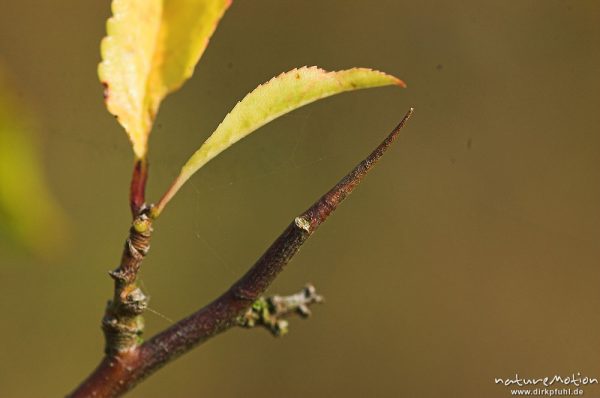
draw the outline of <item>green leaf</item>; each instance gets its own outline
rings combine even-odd
[[[62,214],[45,182],[42,166],[34,142],[33,129],[30,127],[24,112],[18,107],[10,91],[4,74],[0,70],[0,240],[10,242],[41,256],[49,256],[57,253],[64,242],[64,222]]]
[[[282,74],[259,86],[235,106],[213,133],[185,164],[174,183],[155,208],[155,215],[159,214],[178,189],[200,168],[223,151],[255,130],[280,116],[285,114],[314,101],[347,91],[390,85],[405,87],[404,82],[390,75],[374,70],[363,68],[356,68],[334,72],[329,72],[316,67],[303,67]]]
[[[107,21],[107,35],[101,43],[102,61],[99,66],[98,73],[101,81],[105,86],[105,97],[108,111],[116,116],[131,140],[136,157],[141,159],[146,155],[148,137],[160,103],[166,95],[180,87],[193,73],[196,64],[203,53],[219,21],[230,4],[232,0],[113,0],[112,5],[113,16]]]

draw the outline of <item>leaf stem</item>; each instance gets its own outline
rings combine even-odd
[[[146,158],[136,158],[132,175],[130,186],[130,206],[133,218],[137,217],[145,203],[145,189],[148,176],[148,170],[149,166]]]
[[[176,178],[163,195],[157,204],[152,207],[151,213],[151,217],[155,219],[161,214],[165,207],[186,181],[186,180],[182,179],[181,175]]]

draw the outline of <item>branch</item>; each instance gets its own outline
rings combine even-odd
[[[304,318],[310,316],[311,312],[308,306],[317,303],[322,303],[324,300],[322,296],[317,294],[315,287],[309,284],[301,292],[288,296],[280,296],[276,295],[268,298],[262,297],[255,301],[245,314],[238,318],[238,325],[245,328],[252,328],[258,326],[263,326],[275,336],[284,336],[288,331],[288,323],[284,318],[294,314],[297,314]]]
[[[214,336],[238,324],[240,316],[244,315],[252,305],[263,293],[298,251],[302,245],[353,190],[398,136],[402,128],[413,112],[412,107],[399,124],[381,144],[334,187],[291,223],[246,274],[221,296],[197,312],[173,325],[141,345],[126,351],[108,353],[96,369],[70,396],[74,398],[89,397],[119,397],[138,383],[172,360]]]
[[[142,262],[149,250],[153,219],[149,215],[150,209],[145,206],[145,188],[148,175],[148,164],[145,158],[136,160],[130,186],[130,206],[133,218],[128,237],[125,243],[119,266],[108,274],[114,279],[114,296],[108,303],[102,322],[102,327],[105,337],[105,354],[111,355],[135,349],[139,344],[144,327],[142,315],[148,304],[149,299],[137,285],[136,280]]]
[[[105,337],[105,352],[108,356],[133,350],[138,346],[144,326],[142,314],[147,307],[149,299],[137,285],[137,275],[142,263],[150,248],[150,240],[153,230],[152,225],[153,219],[147,215],[148,208],[142,207],[141,211],[134,219],[124,246],[120,264],[117,268],[108,274],[114,279],[114,294],[113,299],[109,301],[102,322],[102,327]]]

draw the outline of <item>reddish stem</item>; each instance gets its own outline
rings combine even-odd
[[[145,188],[148,175],[148,163],[145,158],[143,159],[136,159],[134,166],[130,187],[130,206],[133,218],[137,217],[145,203]]]
[[[238,319],[268,287],[298,251],[302,245],[352,191],[380,158],[397,137],[413,111],[412,107],[399,124],[381,144],[334,187],[291,223],[246,274],[221,296],[197,312],[175,324],[134,349],[105,357],[96,369],[69,397],[75,398],[90,397],[119,397],[138,383],[175,358],[207,340],[237,324]]]

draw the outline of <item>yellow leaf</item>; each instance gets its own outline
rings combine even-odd
[[[194,69],[219,21],[230,4],[232,0],[113,0],[112,5],[113,16],[107,21],[107,35],[101,43],[102,60],[98,70],[100,80],[105,86],[105,99],[109,112],[116,116],[128,134],[137,158],[144,158],[146,154],[148,137],[161,101],[166,95],[180,87],[193,73]]]
[[[374,70],[363,68],[355,68],[334,72],[329,72],[316,67],[303,67],[282,74],[259,86],[235,106],[213,133],[185,164],[174,183],[155,208],[155,215],[159,214],[178,189],[200,168],[227,148],[257,129],[278,117],[314,101],[343,92],[366,88],[393,85],[405,87],[404,82],[390,75]]]

